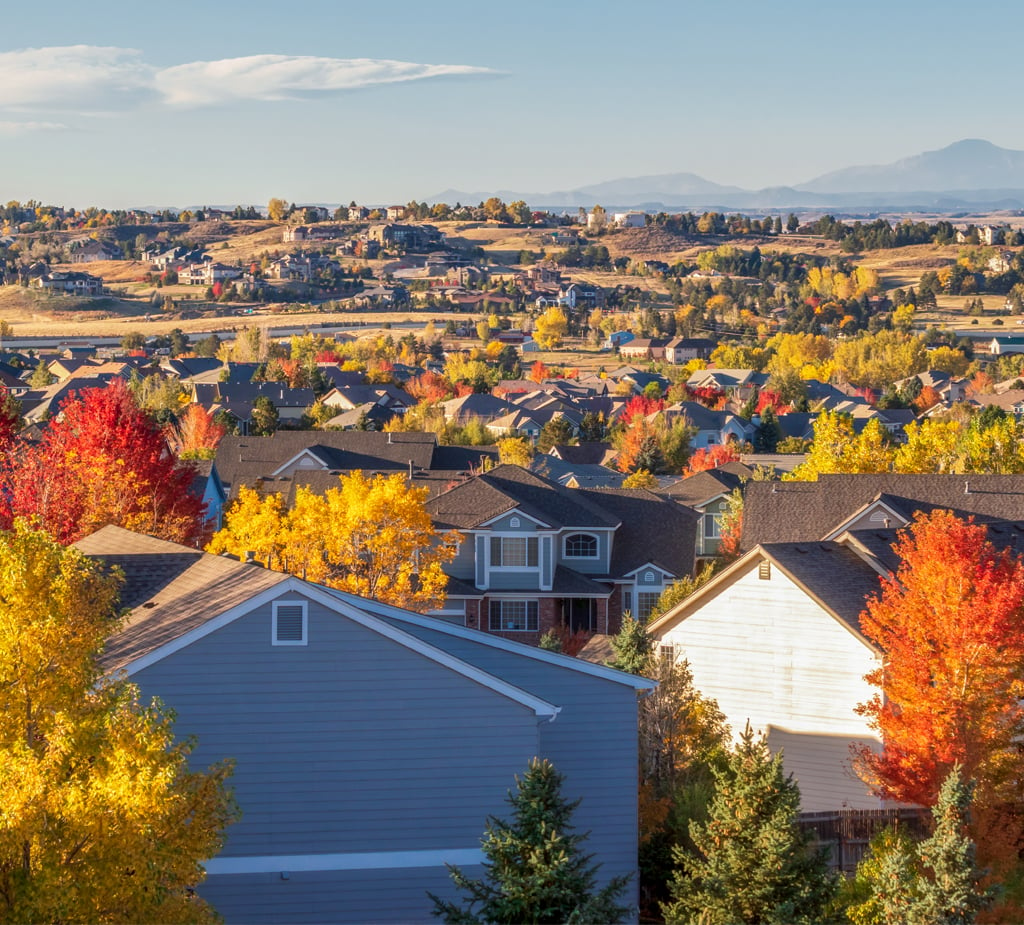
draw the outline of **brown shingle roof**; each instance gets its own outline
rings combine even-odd
[[[123,570],[127,578],[121,593],[121,602],[130,612],[124,627],[109,640],[101,657],[101,665],[106,670],[116,670],[172,641],[216,616],[244,603],[258,593],[288,580],[287,575],[225,557],[211,555],[184,546],[135,533],[116,526],[107,526],[74,544],[86,555]]]

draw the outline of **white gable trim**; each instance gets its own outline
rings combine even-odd
[[[765,561],[769,562],[813,601],[826,613],[871,651],[877,653],[878,649],[861,633],[852,627],[814,594],[809,591],[801,581],[758,545],[702,586],[689,596],[649,625],[648,630],[650,635],[660,638],[663,634],[688,618],[709,599],[714,597],[735,580],[752,571]]]
[[[884,502],[880,500],[874,500],[860,508],[837,527],[821,539],[826,541],[835,540],[850,529],[851,525],[869,513],[873,513],[883,511],[890,517],[895,527],[900,528],[906,526],[908,522],[906,518]]]
[[[553,722],[561,708],[461,660],[447,652],[430,645],[359,608],[349,600],[327,593],[328,589],[308,583],[288,575],[282,582],[256,595],[242,604],[212,618],[201,625],[124,666],[124,671],[130,676],[184,649],[203,638],[285,594],[300,594],[357,623],[500,695],[532,710],[539,719]],[[354,601],[363,601],[359,598],[353,597]]]
[[[664,577],[674,578],[676,576],[662,567],[658,566],[652,562],[648,562],[626,573],[624,577],[628,579],[634,580],[637,575],[642,572],[652,570],[658,572]]]
[[[551,652],[476,630],[462,627],[376,601],[366,600],[335,589],[322,589],[342,600],[356,602],[370,612],[375,612],[448,635],[457,637],[529,658],[625,685],[639,691],[650,691],[658,686],[657,682],[576,658]],[[506,596],[505,592],[483,592],[498,594]],[[512,595],[518,592],[508,592]]]
[[[310,458],[316,462],[322,469],[329,469],[327,462],[316,454],[311,448],[307,447],[285,462],[270,474],[273,477],[277,477],[290,467],[298,464],[301,459],[305,457]]]
[[[518,516],[523,517],[542,527],[551,528],[552,525],[523,512],[519,507],[513,507],[485,521],[480,522],[476,527],[486,527],[505,517],[512,516]]]

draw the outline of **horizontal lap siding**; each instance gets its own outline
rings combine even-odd
[[[758,731],[774,726],[797,733],[845,737],[846,741],[873,738],[866,721],[855,713],[855,706],[868,700],[874,692],[863,677],[877,665],[871,649],[774,567],[769,581],[761,580],[756,568],[736,580],[684,620],[662,634],[659,644],[674,644],[677,653],[689,661],[697,689],[718,702],[735,735],[742,731],[747,721]],[[844,800],[862,801],[866,788],[850,777],[837,758],[822,779],[833,790],[830,798],[824,791],[826,784],[814,785],[828,809],[838,808]]]
[[[198,892],[219,911],[244,905],[249,909],[243,917],[226,917],[227,925],[278,925],[283,922],[299,925],[328,922],[344,925],[348,923],[426,923],[439,921],[430,914],[433,906],[426,891],[450,900],[458,899],[445,867],[412,869],[327,872],[288,872],[288,880],[282,880],[280,873],[247,875],[213,876]],[[478,866],[468,866],[463,869],[471,876],[480,876],[483,870]]]
[[[466,639],[451,636],[396,620],[393,624],[562,708],[554,722],[540,725],[540,755],[549,759],[566,778],[564,793],[571,799],[582,799],[573,819],[578,831],[591,833],[584,847],[602,863],[601,879],[635,872],[637,855],[637,694],[627,686]],[[635,878],[629,889],[635,903]]]
[[[487,814],[501,812],[512,777],[538,749],[537,719],[533,711],[345,618],[310,603],[308,646],[271,646],[271,607],[251,613],[134,676],[145,696],[158,696],[177,713],[176,733],[199,738],[191,763],[198,768],[227,757],[237,762],[232,784],[243,817],[229,829],[224,856],[409,850],[477,846]]]

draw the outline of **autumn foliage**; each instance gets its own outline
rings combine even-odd
[[[403,475],[366,477],[359,470],[340,477],[339,485],[320,495],[300,486],[290,512],[279,494],[260,495],[256,490],[243,486],[234,505],[226,512],[224,528],[215,534],[206,551],[213,553],[228,553],[241,557],[250,551],[266,566],[349,592],[415,610],[429,610],[443,603],[447,579],[442,566],[455,555],[455,535],[438,536],[424,505],[428,490],[408,485]]]
[[[979,781],[979,797],[984,803],[1002,798],[1005,785],[1020,774],[1022,760],[1018,745],[1024,724],[1021,696],[1024,691],[1024,565],[1019,556],[991,546],[984,526],[960,519],[947,510],[919,515],[894,547],[901,561],[897,574],[883,582],[880,595],[870,600],[861,618],[862,631],[884,654],[884,664],[866,677],[879,692],[859,709],[881,736],[885,747],[878,755],[864,749],[858,759],[865,778],[882,797],[926,805],[934,804],[942,782],[957,763],[967,776]]]
[[[3,509],[0,513],[0,525],[8,528],[16,516],[31,519],[62,543],[70,543],[110,523],[177,542],[192,542],[201,535],[204,509],[201,499],[190,490],[196,472],[192,465],[178,463],[158,426],[139,408],[127,386],[119,378],[104,388],[90,388],[70,395],[37,444],[14,447],[2,474]]]
[[[700,472],[718,468],[728,463],[740,460],[740,454],[736,446],[731,444],[717,444],[707,448],[699,448],[691,456],[683,475],[692,475]]]

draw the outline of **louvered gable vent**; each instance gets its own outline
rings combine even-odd
[[[275,645],[304,645],[306,641],[306,606],[304,602],[274,603],[274,632],[273,641]]]

